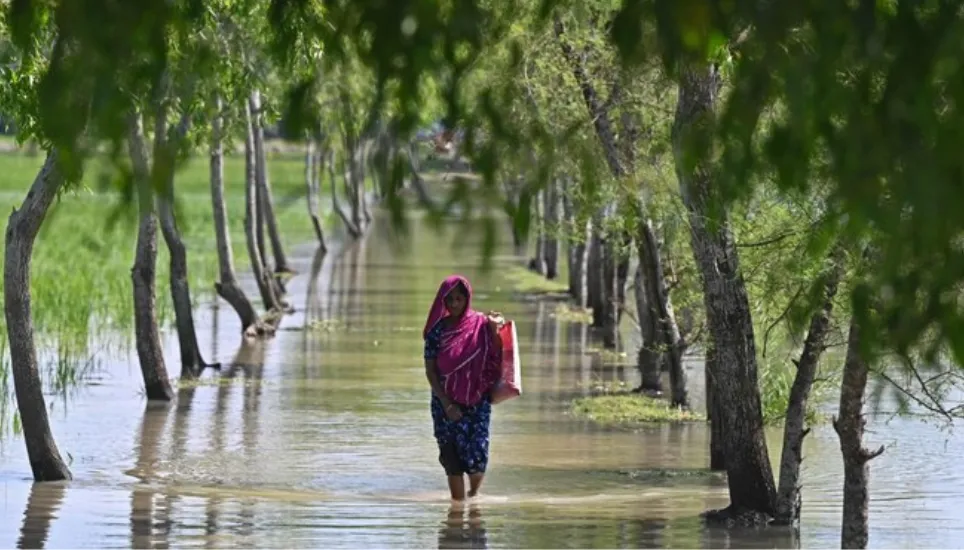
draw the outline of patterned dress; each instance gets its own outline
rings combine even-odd
[[[441,401],[433,392],[431,399],[431,411],[434,428],[434,435],[439,447],[439,461],[448,476],[467,474],[484,473],[487,467],[489,451],[489,430],[491,414],[491,401],[487,394],[482,401],[471,407],[455,404],[462,410],[462,417],[456,423],[448,419]],[[441,319],[429,332],[425,339],[424,359],[433,359],[437,357],[444,328]]]

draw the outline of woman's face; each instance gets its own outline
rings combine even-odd
[[[465,311],[467,304],[467,296],[465,290],[460,286],[455,287],[453,290],[446,295],[445,302],[446,307],[450,315],[457,317],[461,316]]]

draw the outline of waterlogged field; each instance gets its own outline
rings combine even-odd
[[[95,366],[94,356],[107,345],[129,345],[133,338],[133,312],[130,276],[137,230],[134,204],[122,209],[114,224],[109,223],[122,201],[118,193],[102,186],[103,167],[94,166],[86,175],[82,186],[66,192],[51,210],[37,241],[33,257],[32,286],[34,321],[44,378],[49,391],[61,391],[81,381],[86,371]],[[188,161],[176,177],[178,225],[188,250],[189,273],[192,297],[196,302],[211,296],[218,269],[207,157],[202,155]],[[315,239],[305,197],[304,160],[298,153],[275,154],[268,157],[276,213],[283,241],[287,247]],[[44,158],[19,152],[0,153],[0,222],[5,229],[10,211],[20,205]],[[244,237],[244,159],[238,155],[225,157],[225,196],[236,271],[240,273],[250,268]],[[0,315],[0,411],[4,412],[1,433],[18,426],[11,411],[9,362],[5,319]],[[157,303],[161,325],[173,323],[173,310],[168,289],[168,253],[159,231]],[[329,196],[325,186],[322,197]],[[0,284],[0,301],[4,293]]]

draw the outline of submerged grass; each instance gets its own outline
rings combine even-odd
[[[32,262],[31,287],[35,331],[38,347],[55,355],[51,360],[44,354],[41,368],[51,389],[60,390],[80,382],[91,367],[92,341],[107,336],[126,338],[120,345],[130,345],[133,338],[133,309],[130,270],[133,263],[137,229],[135,205],[118,208],[122,199],[112,190],[100,191],[103,168],[89,169],[81,188],[65,192],[52,208],[37,239]],[[176,176],[178,226],[188,252],[189,283],[195,303],[211,298],[218,269],[207,157],[201,156],[189,160]],[[278,155],[269,158],[269,170],[280,231],[285,247],[315,239],[306,204],[303,160],[296,155]],[[239,273],[249,269],[243,230],[244,204],[244,157],[225,156],[225,199],[235,267]],[[8,212],[20,205],[43,162],[43,155],[0,154],[0,208]],[[157,302],[159,322],[164,326],[173,325],[173,309],[168,289],[169,255],[159,231],[157,271]],[[0,391],[8,391],[8,356],[4,347],[0,361]],[[0,342],[7,343],[5,320],[0,315]]]
[[[698,413],[673,406],[666,400],[631,392],[626,382],[610,383],[595,382],[590,386],[591,396],[574,399],[571,403],[569,411],[572,416],[592,421],[607,426],[622,426],[631,427],[637,425],[653,423],[671,423],[705,421],[705,417]]]
[[[669,423],[699,421],[706,420],[703,416],[694,412],[671,406],[668,401],[633,393],[621,393],[577,398],[572,403],[570,409],[573,416],[587,419],[605,425],[618,425],[627,426],[650,423]]]
[[[559,279],[551,280],[522,266],[513,266],[505,270],[504,277],[507,285],[511,291],[526,294],[550,294],[563,293],[568,291],[568,287],[567,283]]]

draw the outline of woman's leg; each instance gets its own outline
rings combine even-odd
[[[462,501],[466,499],[464,476],[460,475],[455,476],[453,475],[448,475],[447,478],[452,501]]]
[[[479,490],[484,479],[484,472],[478,472],[469,475],[470,488],[468,493],[468,497],[471,498],[477,496]]]
[[[469,481],[470,485],[468,494],[469,498],[477,496],[483,482],[489,458],[489,441],[491,405],[487,399],[476,407],[470,418],[469,435],[467,439],[469,459],[465,462],[469,464]]]

